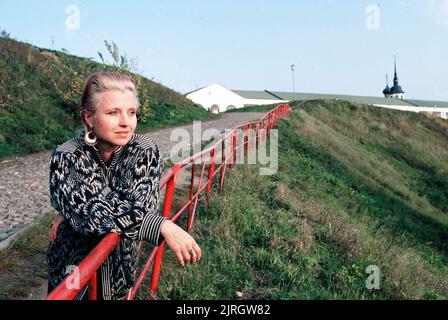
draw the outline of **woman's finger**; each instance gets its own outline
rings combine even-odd
[[[202,254],[200,247],[197,245],[196,241],[193,245],[193,248],[196,254],[197,258],[196,262],[197,260],[198,262],[201,258]]]
[[[194,264],[197,260],[197,254],[193,248],[188,251],[189,253],[190,258],[189,262],[192,264]]]
[[[183,255],[182,254],[180,250],[176,250],[178,251],[174,251],[174,252],[179,263],[183,268],[185,264]]]
[[[200,248],[194,240],[193,243],[191,245],[189,250],[188,251],[190,258],[189,262],[193,264],[200,260],[201,256],[201,250]]]
[[[191,258],[187,248],[184,247],[181,251],[182,253],[184,263],[190,263]]]

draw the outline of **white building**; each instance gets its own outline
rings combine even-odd
[[[185,94],[187,98],[200,105],[205,109],[214,113],[220,113],[235,108],[240,108],[251,105],[266,105],[271,104],[286,103],[293,100],[345,100],[351,102],[358,103],[399,110],[415,112],[422,112],[434,115],[448,120],[448,102],[440,101],[432,101],[405,99],[403,91],[403,97],[390,98],[359,96],[324,94],[280,92],[267,90],[259,91],[230,90],[219,84],[213,84]]]
[[[213,84],[185,94],[187,98],[200,105],[207,110],[214,113],[218,113],[233,109],[251,105],[262,105],[273,104],[283,102],[288,102],[288,100],[281,100],[280,98],[266,92],[261,91],[257,91],[256,94],[251,97],[249,91],[230,90],[218,84]],[[245,91],[248,94],[244,94]]]

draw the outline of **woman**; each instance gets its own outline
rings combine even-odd
[[[123,299],[134,282],[133,277],[137,261],[137,242],[144,239],[157,247],[163,239],[168,247],[173,250],[179,263],[183,266],[186,262],[194,263],[201,258],[201,249],[189,234],[172,222],[158,215],[159,203],[159,184],[163,166],[163,161],[158,148],[151,139],[146,136],[134,133],[137,123],[138,100],[135,85],[131,78],[117,73],[99,72],[89,76],[84,83],[81,105],[85,132],[83,136],[71,139],[54,150],[50,159],[50,186],[51,204],[59,212],[49,229],[51,241],[47,253],[47,260],[49,275],[49,291],[55,288],[107,233],[113,232],[119,234],[122,239],[117,247],[99,268],[97,274],[99,299]],[[86,298],[86,287],[78,294],[77,299]]]

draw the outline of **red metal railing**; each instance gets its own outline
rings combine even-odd
[[[247,123],[234,128],[228,132],[217,142],[210,147],[173,165],[170,169],[163,174],[160,184],[161,192],[165,187],[165,196],[163,204],[162,216],[169,218],[172,206],[176,179],[180,171],[191,165],[191,178],[188,201],[184,202],[180,209],[169,219],[174,222],[188,208],[187,232],[191,230],[199,197],[205,189],[205,204],[210,193],[214,177],[219,174],[218,192],[221,193],[227,166],[233,168],[238,152],[241,151],[239,161],[244,156],[248,156],[250,150],[254,150],[263,143],[267,141],[271,128],[275,127],[277,119],[286,117],[289,110],[289,105],[281,104],[264,115],[260,120]],[[78,266],[76,273],[72,272],[47,296],[45,300],[73,300],[83,287],[88,283],[88,300],[96,300],[96,271],[108,256],[117,246],[120,240],[119,234],[110,233],[100,242]],[[127,301],[133,299],[153,261],[152,271],[149,289],[154,294],[157,290],[164,249],[164,241],[157,247],[153,248],[135,283],[126,296]],[[201,166],[201,170],[196,190],[194,192],[196,168],[198,161]],[[73,281],[76,276],[77,285],[75,289],[65,283]],[[243,135],[243,143],[237,146],[237,135]],[[221,154],[220,165],[215,168],[217,157],[219,150]],[[209,163],[206,181],[204,184],[205,167]],[[139,247],[139,258],[141,250],[141,241]]]

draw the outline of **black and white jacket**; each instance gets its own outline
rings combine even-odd
[[[103,160],[98,149],[85,144],[82,137],[73,138],[55,149],[50,158],[50,186],[51,204],[66,220],[59,227],[56,240],[50,243],[47,252],[47,262],[49,274],[49,283],[54,287],[67,276],[74,266],[78,265],[91,250],[106,234],[113,232],[119,234],[122,239],[117,247],[103,263],[100,270],[103,299],[122,298],[134,283],[134,275],[137,259],[137,249],[139,240],[145,240],[156,246],[161,243],[160,231],[161,225],[165,219],[158,215],[159,203],[159,184],[163,167],[163,160],[157,147],[151,139],[145,135],[135,134],[129,142],[115,151],[107,165]]]

